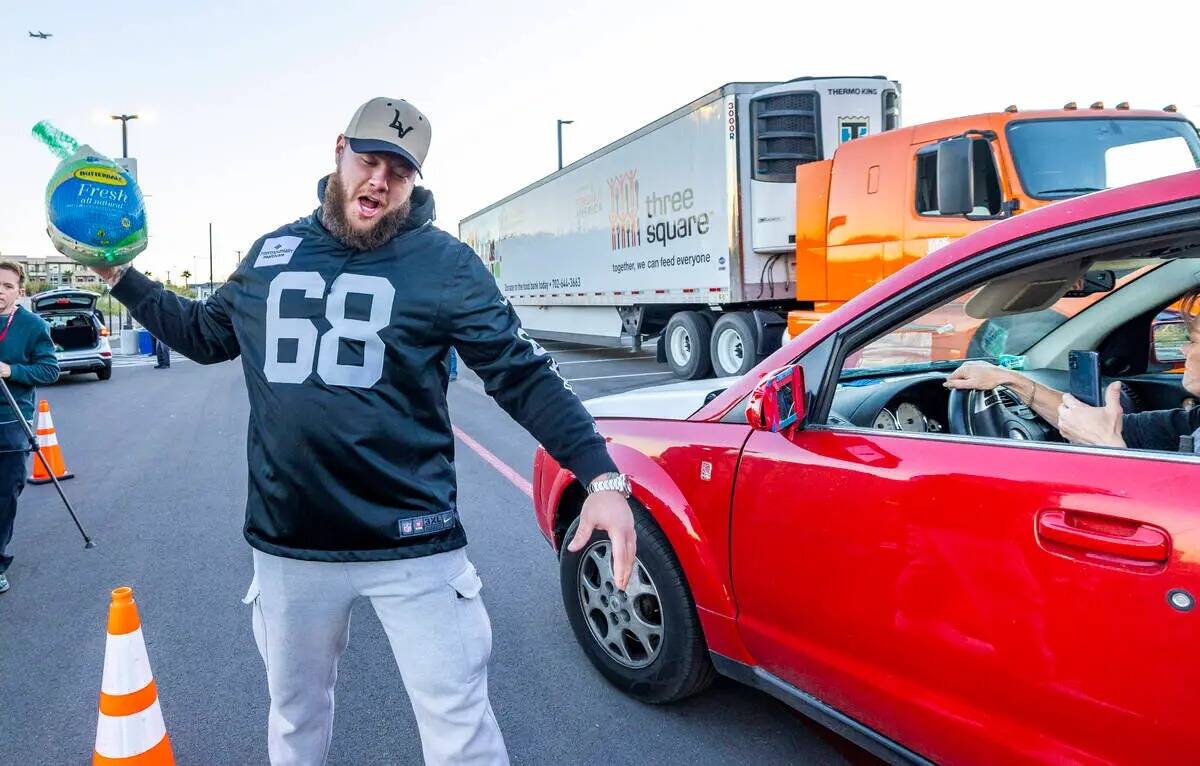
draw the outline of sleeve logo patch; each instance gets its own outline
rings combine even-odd
[[[302,237],[290,236],[268,238],[263,244],[254,264],[254,268],[278,266],[288,264],[296,250],[302,241]]]

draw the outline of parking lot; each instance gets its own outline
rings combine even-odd
[[[620,348],[567,343],[556,341],[542,341],[542,345],[553,355],[563,376],[582,399],[617,393],[634,389],[677,381],[667,365],[658,363],[655,359],[654,343],[646,343],[640,352],[635,352],[628,348]]]
[[[12,589],[0,599],[0,694],[8,701],[0,741],[4,763],[78,763],[88,760],[96,730],[96,700],[103,660],[109,590],[122,584],[134,587],[169,735],[179,764],[265,763],[266,688],[243,597],[251,576],[250,551],[241,534],[245,496],[246,395],[239,362],[205,367],[177,358],[170,371],[120,364],[106,383],[89,374],[70,377],[40,393],[50,402],[67,466],[77,477],[63,484],[98,547],[86,552],[51,485],[28,487],[22,497],[13,544]],[[563,613],[556,560],[535,526],[528,496],[460,438],[455,465],[470,554],[480,571],[495,636],[490,673],[491,697],[515,764],[757,763],[869,764],[869,757],[767,695],[726,680],[682,704],[649,707],[623,696],[599,676],[578,648]],[[340,668],[332,764],[415,763],[420,759],[415,723],[382,630],[368,605],[356,608],[350,643]],[[465,369],[449,393],[453,423],[468,438],[528,482],[535,442],[484,395],[479,379]],[[586,397],[674,379],[645,351],[633,359],[628,351],[549,344],[575,389]]]

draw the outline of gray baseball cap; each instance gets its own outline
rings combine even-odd
[[[376,97],[366,102],[357,109],[344,133],[353,151],[357,153],[390,153],[399,155],[412,164],[419,173],[428,152],[431,139],[431,127],[428,120],[418,109],[401,98]]]

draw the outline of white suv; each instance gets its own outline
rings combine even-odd
[[[49,324],[52,339],[56,347],[56,354],[62,374],[94,372],[100,380],[108,380],[112,373],[112,353],[108,338],[109,332],[96,308],[97,294],[82,290],[63,288],[36,294],[30,298],[31,309]]]

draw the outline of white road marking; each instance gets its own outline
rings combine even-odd
[[[577,378],[567,378],[568,382],[576,382],[611,379],[663,375],[673,375],[674,373],[669,370],[664,372],[639,373],[589,377]]]
[[[157,363],[157,357],[153,355],[118,355],[114,354],[112,366],[115,368],[126,368],[135,367],[152,366]],[[170,355],[172,364],[185,361],[191,362],[181,354],[174,352]]]
[[[652,356],[636,356],[634,357],[608,358],[602,359],[577,360],[571,361],[558,361],[559,366],[563,366],[572,364],[576,364],[614,362],[623,362],[628,360],[641,359],[652,359],[656,357]]]
[[[582,351],[599,350],[611,350],[618,349],[618,347],[610,346],[593,346],[589,347],[565,346],[557,348],[551,348],[543,343],[539,342],[547,351],[554,352]]]

